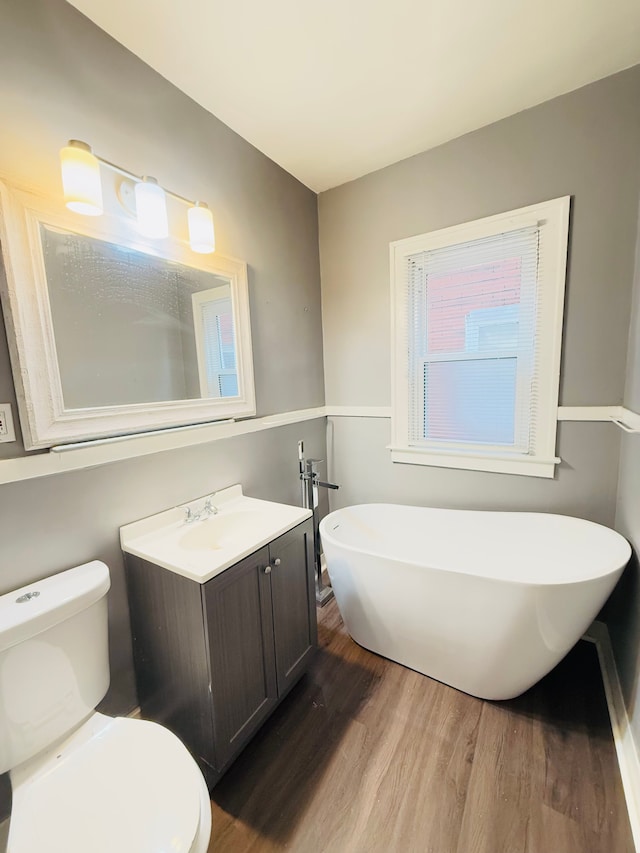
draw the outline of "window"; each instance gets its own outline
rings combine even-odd
[[[198,369],[201,395],[205,398],[232,397],[238,396],[238,380],[235,353],[235,344],[231,295],[220,296],[221,287],[209,290],[197,292],[192,295]]]
[[[559,373],[569,208],[567,197],[391,243],[394,377],[392,420],[392,461],[399,462],[554,477]]]

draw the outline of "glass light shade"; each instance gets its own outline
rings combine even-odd
[[[92,154],[89,145],[72,139],[68,145],[60,150],[62,178],[65,204],[70,210],[81,214],[93,216],[101,215],[103,211],[102,189],[100,174],[100,165],[98,159]]]
[[[135,194],[137,222],[140,231],[144,236],[159,239],[168,237],[168,222],[165,192],[155,179],[145,177],[142,181],[135,184]]]
[[[204,254],[215,252],[215,238],[213,218],[210,210],[205,203],[196,202],[195,206],[188,209],[188,218],[189,240],[191,248],[194,252]]]

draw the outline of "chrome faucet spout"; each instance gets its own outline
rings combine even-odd
[[[182,508],[185,514],[184,523],[189,524],[212,516],[218,514],[219,510],[217,506],[212,501],[213,495],[210,495],[205,499],[204,504],[200,505],[199,509],[196,511],[190,506],[183,506]]]

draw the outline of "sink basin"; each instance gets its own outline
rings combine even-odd
[[[179,546],[188,550],[219,549],[232,547],[236,544],[241,545],[249,532],[251,526],[259,526],[264,524],[264,514],[256,509],[246,509],[221,513],[199,523],[195,522],[179,537]]]
[[[239,484],[214,493],[209,499],[218,512],[187,524],[185,518],[187,506],[195,514],[202,512],[206,498],[199,498],[183,506],[170,509],[120,528],[121,547],[124,551],[201,583],[205,582],[310,517],[311,511],[300,507],[252,498],[245,496]]]

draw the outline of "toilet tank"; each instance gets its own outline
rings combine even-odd
[[[69,732],[90,715],[106,693],[109,683],[107,593],[110,586],[109,570],[103,562],[93,561],[0,596],[0,773],[6,772],[42,751]]]

